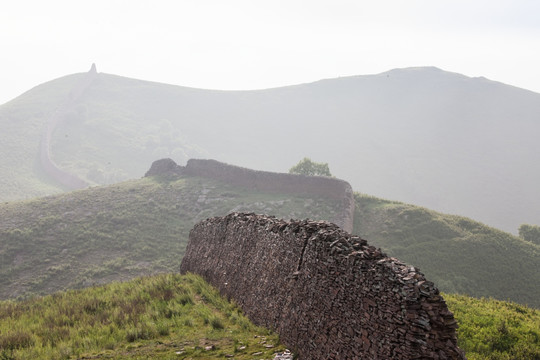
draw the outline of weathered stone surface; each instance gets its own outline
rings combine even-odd
[[[455,320],[433,283],[427,281],[419,270],[405,264],[394,258],[389,258],[378,249],[368,245],[366,241],[343,231],[336,225],[321,221],[286,221],[260,215],[235,213],[225,217],[209,219],[197,224],[190,233],[190,239],[180,271],[201,274],[227,297],[234,299],[254,323],[277,330],[282,341],[303,359],[465,359],[464,354],[456,345]]]

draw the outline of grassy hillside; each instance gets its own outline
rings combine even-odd
[[[338,204],[322,198],[249,191],[198,177],[170,178],[151,177],[104,187],[99,187],[22,202],[0,204],[0,299],[24,297],[34,294],[47,294],[65,289],[77,288],[159,272],[173,272],[178,270],[188,239],[189,230],[199,221],[212,216],[225,215],[233,211],[249,211],[272,214],[284,218],[312,218],[329,220],[335,218]]]
[[[11,302],[0,302],[0,359],[99,359],[221,359],[232,356],[236,359],[253,359],[255,354],[258,359],[272,359],[272,354],[285,349],[279,343],[277,335],[255,326],[233,305],[220,297],[218,292],[197,276],[161,275],[156,277],[142,278],[124,283],[114,283],[101,287],[94,287],[81,291],[71,291],[17,303]]]
[[[420,268],[430,280],[435,282],[440,289],[446,292],[466,294],[477,297],[489,296],[502,300],[510,300],[540,308],[540,246],[466,218],[459,216],[446,215],[417,206],[382,199],[357,193],[354,232],[370,240],[373,245],[380,247],[390,255]]]
[[[473,298],[462,295],[443,294],[449,308],[453,313],[459,325],[458,334],[458,346],[465,351],[469,360],[540,360],[540,311],[514,303],[482,298],[482,299]]]
[[[70,291],[19,302],[0,302],[0,359],[127,359],[214,359],[232,356],[236,359],[272,359],[274,353],[284,350],[276,335],[251,324],[236,307],[225,300],[198,276],[160,275],[80,290]],[[540,312],[518,304],[446,294],[445,298],[459,323],[458,342],[470,360],[540,360]]]

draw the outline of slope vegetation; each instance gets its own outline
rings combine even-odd
[[[263,358],[268,359],[273,358],[272,354],[285,349],[279,343],[278,337],[264,329],[254,326],[236,307],[219,296],[218,292],[197,276],[161,275],[150,278],[140,278],[134,281],[90,288],[83,291],[71,291],[18,303],[0,301],[0,359],[7,359],[174,359],[221,359],[228,357],[244,359]]]
[[[540,310],[532,309],[515,303],[483,298],[479,299],[469,297],[462,295],[444,294],[444,298],[459,324],[458,335],[458,346],[465,351],[469,360],[523,360],[540,359]]]
[[[65,289],[77,288],[159,272],[178,272],[188,238],[189,231],[195,223],[208,217],[228,214],[233,211],[252,211],[260,213],[270,213],[283,218],[311,218],[333,220],[340,210],[341,203],[312,195],[268,193],[233,186],[205,178],[189,176],[181,177],[163,177],[155,176],[104,187],[99,187],[38,199],[0,205],[0,299],[13,298],[35,294],[46,294]]]
[[[369,239],[373,245],[379,246],[391,256],[396,257],[405,262],[419,267],[442,291],[453,293],[462,293],[477,297],[488,296],[503,300],[511,300],[540,308],[540,246],[509,234],[460,216],[447,215],[416,206],[377,198],[368,195],[356,194],[355,233]]]

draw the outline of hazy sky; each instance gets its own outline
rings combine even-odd
[[[414,66],[433,66],[471,76],[481,76],[540,92],[540,0],[384,0],[370,1],[326,0],[270,0],[170,0],[96,0],[88,1],[66,0],[5,0],[0,5],[0,105],[42,82],[73,73],[88,71],[92,62],[96,63],[98,71],[141,79],[202,88],[223,89],[247,89],[264,88],[315,81],[323,78],[380,73],[394,68]]]

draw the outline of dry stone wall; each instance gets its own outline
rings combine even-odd
[[[257,171],[227,164],[213,160],[190,159],[185,167],[180,166],[170,159],[162,159],[154,162],[145,176],[162,175],[186,175],[210,178],[233,185],[255,190],[267,192],[272,192],[314,195],[340,201],[341,209],[334,222],[345,230],[350,232],[353,228],[354,212],[354,197],[352,188],[348,182],[335,178],[315,176],[309,176],[261,171]]]
[[[427,281],[419,270],[387,256],[358,237],[353,236],[331,223],[318,221],[286,221],[260,215],[235,213],[225,217],[213,218],[199,223],[192,229],[188,246],[181,265],[181,271],[198,273],[219,289],[222,294],[235,300],[253,322],[277,331],[282,341],[297,352],[301,359],[465,359],[464,354],[456,345],[456,321],[432,282]]]

